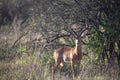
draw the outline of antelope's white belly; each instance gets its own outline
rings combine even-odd
[[[63,59],[65,63],[70,63],[70,58],[71,60],[70,55],[69,56],[63,55]]]

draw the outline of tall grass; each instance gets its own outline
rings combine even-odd
[[[0,80],[52,80],[52,68],[51,64],[46,63],[46,64],[42,62],[40,57],[35,55],[29,56],[31,55],[24,54],[24,56],[23,54],[21,58],[17,57],[10,61],[6,60],[7,61],[0,61]],[[119,80],[120,76],[119,78],[119,68],[116,66],[110,67],[112,68],[107,69],[106,66],[102,67],[98,64],[93,64],[95,63],[89,61],[89,60],[87,61],[82,61],[80,68],[80,73],[75,76],[75,79],[78,80]],[[71,69],[69,65],[70,64],[66,65],[62,71],[58,70],[54,75],[55,76],[55,80],[71,80]]]

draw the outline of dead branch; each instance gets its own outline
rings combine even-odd
[[[24,36],[28,34],[29,31],[28,31],[24,33],[16,40],[15,41],[12,46],[11,48],[12,48],[16,45],[18,41],[24,37]]]
[[[70,34],[63,34],[61,35],[57,34],[54,38],[49,41],[50,42],[52,42],[60,38],[66,37],[70,37]]]

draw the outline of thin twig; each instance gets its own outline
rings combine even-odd
[[[30,31],[26,31],[28,32],[24,33],[16,40],[15,41],[12,46],[11,48],[13,48],[17,43],[20,39],[21,39],[26,35],[28,35],[26,34]]]

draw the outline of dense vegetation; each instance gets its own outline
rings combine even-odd
[[[83,38],[83,54],[84,52],[83,58],[81,62],[80,69],[81,69],[80,74],[76,75],[76,80],[118,80],[120,75],[120,0],[0,0],[0,80],[52,80],[52,69],[54,62],[53,57],[52,57],[54,49],[64,46],[68,46],[72,47],[75,46],[74,39],[70,33],[69,28],[71,28],[78,33],[83,28],[90,25],[90,29],[85,32],[85,36]],[[71,69],[69,64],[64,67],[63,71],[59,71],[55,75],[57,80],[67,80],[71,79]]]

